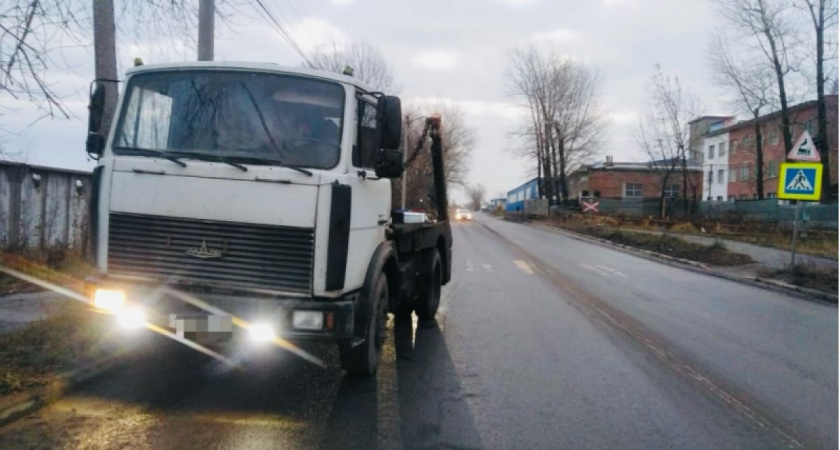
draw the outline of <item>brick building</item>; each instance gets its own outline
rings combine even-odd
[[[580,168],[568,177],[569,197],[578,199],[589,197],[616,198],[659,198],[661,192],[663,171],[649,163],[613,162],[609,156],[607,160]],[[702,170],[699,163],[689,163],[689,169],[688,198],[694,195],[699,199],[701,195],[702,177]],[[666,188],[666,197],[682,197],[682,172],[679,168],[670,175]]]
[[[729,145],[727,194],[729,200],[753,199],[758,197],[756,189],[756,161],[754,120],[743,121],[719,131],[715,134],[728,133]],[[759,117],[762,139],[762,150],[764,162],[764,182],[763,190],[765,198],[772,198],[776,196],[780,163],[787,161],[782,134],[781,113],[778,111]],[[836,196],[838,173],[838,96],[826,96],[828,142],[830,150],[829,164],[831,176],[832,190]],[[817,101],[810,101],[789,107],[793,131],[792,136],[793,144],[806,129],[813,137],[817,132]]]

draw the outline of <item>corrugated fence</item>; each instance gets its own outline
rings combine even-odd
[[[91,174],[87,172],[58,169],[6,162],[0,162],[0,248],[39,250],[60,246],[86,248],[88,237],[89,203],[91,187]]]

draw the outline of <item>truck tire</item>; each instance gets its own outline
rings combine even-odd
[[[442,264],[440,255],[437,249],[432,251],[432,257],[427,260],[424,269],[421,273],[420,286],[419,285],[420,293],[415,309],[418,319],[426,321],[434,319],[440,304],[442,281]]]
[[[370,376],[375,373],[378,362],[379,352],[384,343],[386,336],[386,314],[389,296],[387,278],[384,273],[378,277],[370,294],[370,300],[373,312],[365,323],[356,325],[366,327],[364,342],[352,347],[351,342],[343,342],[339,344],[340,366],[351,375]]]

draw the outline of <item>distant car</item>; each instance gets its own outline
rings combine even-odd
[[[458,209],[457,208],[455,217],[456,221],[460,221],[465,220],[471,221],[472,217],[471,213],[467,210],[463,209]]]

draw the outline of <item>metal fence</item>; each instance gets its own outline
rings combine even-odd
[[[736,223],[757,222],[784,228],[792,227],[794,217],[795,205],[791,205],[777,199],[749,200],[740,200],[732,202],[710,202],[706,201],[696,202],[691,199],[670,198],[665,200],[665,217],[670,220],[710,220],[725,223]],[[596,198],[586,202],[598,202],[598,214],[659,218],[660,214],[659,198]],[[806,226],[813,229],[838,229],[838,204],[821,204],[810,202],[803,202],[800,219],[806,222]],[[575,204],[551,206],[551,214],[558,214],[583,211],[581,207]]]
[[[59,246],[86,248],[88,237],[88,229],[91,174],[87,172],[58,169],[6,162],[0,162],[0,248],[13,249],[44,250]]]
[[[777,224],[782,227],[787,228],[792,226],[795,213],[795,205],[781,203],[776,199],[765,199],[761,200],[744,200],[732,202],[700,202],[700,212],[701,217],[724,222],[760,222]],[[811,202],[803,202],[801,206],[800,219],[806,222],[809,228],[832,229],[838,229],[838,203],[822,204]]]

